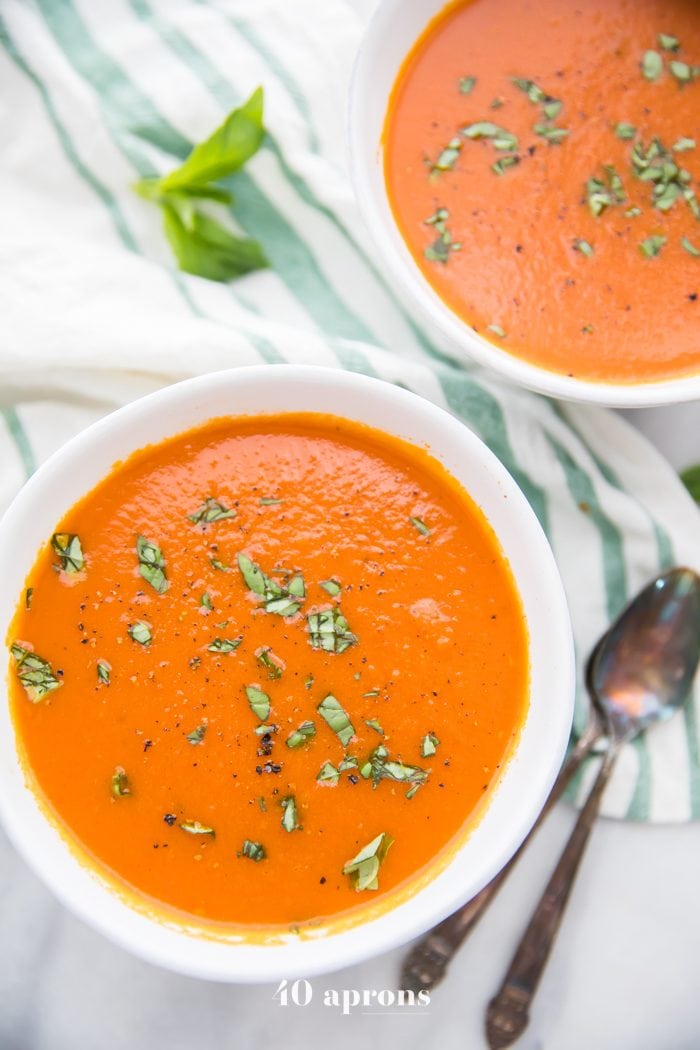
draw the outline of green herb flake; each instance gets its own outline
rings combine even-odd
[[[128,625],[127,632],[130,638],[135,642],[145,647],[151,646],[152,638],[152,632],[150,626],[145,621],[139,620],[132,624]]]
[[[429,731],[423,738],[421,742],[420,751],[421,757],[426,758],[435,755],[438,746],[440,742],[437,736],[433,733]]]
[[[384,832],[379,835],[358,852],[358,854],[343,866],[342,873],[348,876],[352,885],[357,892],[378,889],[378,875],[380,867],[394,841],[392,837]]]
[[[111,681],[111,666],[107,660],[99,659],[96,666],[96,670],[98,681],[104,684],[109,685]]]
[[[380,690],[374,689],[366,692],[361,695],[364,697],[370,698],[373,697],[378,697],[380,694]]]
[[[258,804],[261,812],[267,812],[267,807],[265,798],[261,795],[258,799]]]
[[[644,77],[650,81],[656,81],[661,75],[663,71],[663,61],[661,55],[656,51],[651,49],[646,51],[642,58],[641,69]]]
[[[260,736],[277,733],[279,728],[278,724],[268,724],[264,723],[260,725],[255,727],[254,731],[256,735]]]
[[[624,122],[619,122],[615,128],[615,133],[618,138],[622,140],[633,140],[636,134],[636,127],[630,123]]]
[[[298,728],[292,732],[286,741],[286,746],[291,749],[297,749],[315,737],[316,731],[315,725],[313,721],[307,720],[300,724]]]
[[[116,799],[129,796],[132,794],[129,780],[125,771],[121,766],[117,766],[111,780],[111,791],[112,797]]]
[[[207,729],[207,723],[202,723],[185,736],[190,744],[195,745],[203,744]]]
[[[460,93],[464,95],[470,94],[473,90],[477,82],[477,78],[474,76],[462,76],[458,82],[458,88]]]
[[[139,572],[143,579],[148,583],[160,594],[166,593],[169,585],[166,575],[166,564],[161,549],[149,539],[139,534],[136,541],[136,547],[139,566]]]
[[[398,760],[391,759],[385,745],[381,744],[371,752],[367,761],[360,770],[362,776],[366,779],[372,778],[374,789],[383,780],[406,784],[412,787],[419,787],[427,781],[430,772],[417,766],[410,765]]]
[[[270,506],[282,504],[284,502],[281,498],[267,497],[261,497],[258,503],[262,506]]]
[[[236,517],[236,511],[226,507],[219,501],[211,497],[207,497],[201,507],[193,513],[187,515],[188,519],[193,523],[206,525],[218,521],[230,519]]]
[[[587,257],[591,257],[594,253],[594,248],[590,243],[582,239],[577,239],[573,246],[576,251]]]
[[[693,138],[682,136],[673,144],[672,148],[674,152],[686,152],[696,148],[696,140]]]
[[[316,777],[317,783],[327,785],[336,786],[340,778],[339,770],[328,761],[324,762],[324,763]]]
[[[259,650],[256,654],[256,659],[267,672],[268,678],[272,680],[277,680],[281,678],[284,668],[280,660],[276,657],[271,648],[266,646]]]
[[[339,738],[341,744],[346,747],[355,734],[354,728],[346,712],[338,700],[332,694],[328,694],[317,707],[317,711]]]
[[[504,99],[499,96],[493,98],[490,104],[489,108],[493,110],[497,110],[503,107],[504,103]]]
[[[240,637],[232,639],[217,637],[207,646],[207,650],[211,652],[222,653],[229,653],[235,651],[242,642],[242,638]]]
[[[306,689],[309,690],[311,689],[314,683],[314,678],[313,674],[309,674],[305,680],[304,684]]]
[[[270,712],[270,699],[268,695],[258,687],[253,685],[245,686],[245,691],[252,711],[263,723],[268,719]]]
[[[33,703],[38,703],[48,694],[60,688],[63,683],[54,673],[50,663],[34,652],[14,643],[11,647],[11,653],[15,661],[18,678],[29,699]]]
[[[409,516],[408,520],[415,529],[422,535],[427,537],[431,535],[431,530],[420,518],[413,516]]]
[[[204,592],[201,596],[200,601],[200,607],[212,611],[214,610],[214,605],[211,597],[208,592]]]
[[[501,325],[497,324],[489,324],[486,329],[500,339],[506,338],[506,332]]]
[[[436,160],[430,167],[431,174],[436,174],[453,169],[462,148],[462,143],[459,137],[453,137],[445,148],[441,151]]]
[[[639,249],[643,256],[647,258],[654,258],[658,256],[667,241],[667,237],[662,235],[651,235],[639,244]]]
[[[245,839],[241,851],[237,853],[237,857],[245,857],[257,863],[263,861],[267,856],[264,846],[260,843],[252,840]]]
[[[530,101],[536,105],[541,105],[548,97],[545,91],[532,80],[520,77],[512,77],[511,82],[521,91],[526,94]]]
[[[483,138],[490,139],[506,139],[514,141],[515,144],[514,149],[517,144],[517,137],[505,129],[491,121],[478,121],[462,128],[462,135],[471,140],[478,140]]]
[[[682,85],[689,83],[694,79],[694,71],[687,63],[676,60],[669,61],[669,70],[676,80]]]
[[[629,218],[633,218],[637,217],[642,214],[642,210],[638,206],[633,206],[625,211],[625,217]]]
[[[374,719],[365,719],[365,724],[376,732],[381,736],[384,736],[384,731],[381,725],[378,720]],[[364,694],[365,696],[371,694]]]
[[[662,50],[666,51],[677,52],[680,48],[680,42],[676,37],[668,34],[660,33],[657,38],[659,46]]]
[[[218,571],[225,572],[230,572],[230,567],[215,557],[210,557],[210,562],[213,568]]]
[[[281,822],[282,826],[286,832],[292,832],[296,830],[301,830],[301,825],[298,820],[298,815],[296,801],[294,796],[290,795],[283,798],[280,803],[283,811]]]
[[[342,589],[340,584],[336,581],[332,579],[328,579],[320,582],[320,586],[332,597],[336,597],[340,594]]]
[[[299,575],[294,576],[286,585],[281,584],[267,575],[243,553],[239,553],[237,557],[238,566],[244,581],[250,591],[265,603],[265,611],[285,617],[293,616],[298,612],[305,595],[305,587],[303,577]]]
[[[340,654],[358,641],[357,637],[350,631],[348,623],[345,617],[337,606],[332,609],[308,614],[307,619],[310,643],[312,648]]]
[[[682,472],[681,479],[695,501],[700,503],[700,464],[688,468]]]
[[[25,608],[28,612],[31,608],[34,591],[34,587],[28,587],[25,592]]]
[[[76,534],[62,533],[56,533],[52,535],[51,544],[54,553],[58,556],[60,569],[69,574],[79,573],[84,569],[85,563],[80,539]]]
[[[683,236],[680,242],[685,251],[689,253],[692,257],[700,257],[700,248],[696,247],[686,236]]]
[[[550,144],[559,144],[565,140],[570,134],[570,130],[565,128],[557,127],[546,124],[536,124],[533,128],[534,133],[543,138]]]
[[[215,837],[215,831],[213,827],[203,824],[196,820],[186,820],[179,823],[178,827],[187,834],[199,836],[198,835]]]
[[[520,158],[516,155],[507,155],[494,162],[491,166],[492,171],[499,176],[505,174],[507,170],[516,166],[520,163]]]

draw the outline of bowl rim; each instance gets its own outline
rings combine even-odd
[[[33,513],[40,520],[43,499],[86,454],[100,456],[103,443],[112,448],[111,464],[125,458],[124,445],[133,451],[145,445],[136,436],[142,426],[155,432],[148,445],[223,414],[207,407],[218,398],[244,399],[264,389],[267,406],[272,393],[290,411],[328,411],[345,418],[366,422],[360,413],[375,411],[385,420],[405,414],[400,427],[370,424],[426,448],[423,435],[406,436],[401,427],[415,418],[424,433],[445,434],[472,469],[480,468],[496,496],[508,501],[507,511],[522,538],[522,556],[537,574],[536,587],[552,617],[546,625],[529,619],[532,698],[534,674],[546,664],[557,704],[550,702],[544,726],[548,749],[527,772],[528,802],[517,800],[515,820],[506,823],[507,841],[494,850],[465,897],[463,885],[441,894],[438,886],[489,820],[520,753],[533,710],[532,700],[521,739],[489,801],[484,817],[431,881],[375,917],[361,918],[348,929],[261,946],[218,941],[190,935],[185,925],[172,927],[135,909],[96,873],[83,864],[50,818],[25,778],[7,702],[0,711],[0,820],[21,856],[61,902],[83,921],[138,957],[189,976],[240,983],[265,982],[293,976],[306,977],[344,967],[403,944],[433,926],[485,885],[508,860],[534,823],[548,795],[566,751],[573,714],[575,683],[573,639],[565,594],[551,548],[530,505],[501,462],[470,428],[440,407],[414,393],[387,382],[331,367],[281,364],[241,367],[191,378],[144,396],[98,420],[59,448],[24,485],[0,521],[0,562]],[[11,615],[18,597],[1,573],[0,619],[7,630],[2,609],[4,601]],[[23,580],[37,552],[28,539],[30,551],[20,554]],[[231,409],[231,416],[279,411],[260,407],[251,410]],[[346,412],[343,402],[354,397],[362,409]],[[58,514],[50,508],[42,512],[50,529]],[[294,399],[318,402],[316,410],[300,407]],[[511,563],[514,579],[524,602],[522,580]],[[183,424],[177,417],[178,409],[196,418]],[[102,469],[93,483],[80,485],[85,493],[107,472]],[[66,496],[63,513],[75,503],[74,496]],[[46,521],[32,526],[46,535]],[[499,542],[503,539],[487,514]],[[445,456],[432,452],[441,463]]]
[[[381,36],[389,32],[395,19],[406,15],[403,0],[378,0],[364,33],[353,64],[346,108],[346,152],[352,185],[365,228],[390,275],[392,283],[407,309],[414,307],[421,320],[436,327],[453,351],[500,375],[510,382],[543,394],[571,401],[620,408],[642,408],[675,404],[700,399],[700,371],[681,377],[630,384],[579,379],[558,373],[508,353],[476,332],[446,305],[424,276],[399,233],[386,193],[382,169],[382,142],[368,141],[367,122],[363,115],[363,98],[375,80],[372,50],[385,51],[377,45]],[[415,40],[441,10],[450,6],[450,0],[425,0],[429,12]],[[382,102],[382,127],[386,114],[388,97]],[[378,171],[381,191],[376,192],[374,177]],[[397,68],[391,80],[396,80]]]

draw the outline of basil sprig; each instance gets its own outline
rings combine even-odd
[[[349,877],[351,883],[357,892],[365,890],[377,890],[379,869],[395,839],[384,831],[358,852],[358,854],[343,866],[342,872]]]
[[[80,539],[78,535],[67,533],[56,533],[52,535],[51,544],[54,553],[58,556],[60,568],[65,572],[71,574],[77,573],[83,570],[85,563]]]
[[[166,566],[164,557],[160,548],[150,540],[139,533],[136,543],[137,555],[139,563],[139,574],[160,594],[166,593],[169,585],[166,575]]]
[[[234,199],[229,191],[218,184],[220,180],[239,170],[259,149],[265,134],[263,123],[263,90],[259,87],[242,106],[233,110],[219,127],[204,141],[194,147],[184,163],[166,176],[141,179],[133,188],[140,196],[159,205],[162,212],[165,231],[181,270],[216,281],[226,281],[269,265],[262,248],[257,240],[237,236],[220,222],[202,209],[202,202],[231,205]]]
[[[37,654],[15,643],[11,647],[11,653],[15,660],[18,678],[26,693],[31,703],[38,703],[48,694],[61,687],[63,683],[55,674],[49,662],[44,659]]]

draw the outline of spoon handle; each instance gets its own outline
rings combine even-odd
[[[499,1050],[509,1046],[519,1038],[529,1022],[529,1009],[544,970],[562,918],[609,778],[620,750],[620,743],[614,743],[608,748],[594,784],[556,867],[517,948],[500,990],[489,1004],[486,1017],[487,1040],[491,1050]]]
[[[534,825],[514,855],[499,873],[474,897],[461,908],[435,927],[411,949],[404,962],[401,973],[400,987],[416,991],[433,988],[444,978],[450,962],[470,931],[484,912],[514,866],[521,853],[548,812],[558,800],[588,754],[601,735],[600,725],[592,719],[584,730],[559,773],[546,802]]]

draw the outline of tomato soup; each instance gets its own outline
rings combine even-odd
[[[638,384],[698,373],[700,366],[700,7],[696,0],[473,0],[450,5],[428,28],[404,63],[391,98],[385,125],[385,175],[390,202],[399,228],[422,273],[443,301],[474,330],[505,351],[551,371],[584,380]]]
[[[218,420],[136,453],[114,470],[64,517],[37,557],[10,631],[12,712],[27,773],[53,818],[92,864],[138,898],[205,921],[243,927],[285,927],[334,916],[395,892],[461,839],[481,810],[516,740],[528,703],[528,644],[523,612],[508,564],[490,527],[468,495],[427,452],[359,424],[313,413]]]

